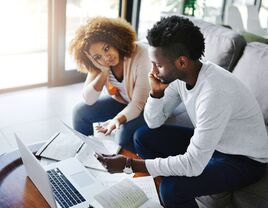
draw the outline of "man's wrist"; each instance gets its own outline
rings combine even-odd
[[[137,172],[149,173],[148,172],[148,171],[145,164],[145,160],[141,159],[132,159],[131,164],[132,169],[134,173]]]
[[[132,158],[128,157],[127,156],[125,166],[123,170],[124,173],[128,174],[132,174],[133,173],[132,166]]]
[[[163,97],[164,95],[164,91],[155,91],[151,90],[150,92],[150,96],[154,98],[158,98],[159,99]]]

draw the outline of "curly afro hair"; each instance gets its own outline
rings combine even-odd
[[[94,71],[98,70],[94,66],[92,62],[88,59],[84,52],[89,50],[91,44],[98,42],[104,42],[110,45],[118,50],[121,57],[130,57],[135,47],[136,33],[132,26],[128,22],[121,18],[112,18],[100,17],[96,17],[91,19],[84,25],[80,26],[76,32],[74,39],[70,41],[69,50],[70,54],[73,56],[78,66],[78,70],[85,73]]]
[[[152,29],[148,30],[147,37],[150,46],[156,47],[160,47],[163,55],[167,58],[171,60],[175,60],[180,56],[186,56],[192,60],[196,60],[200,59],[204,52],[205,46],[203,34],[200,31],[199,27],[195,26],[189,19],[183,17],[177,16],[171,16],[169,17],[163,18],[154,25]]]

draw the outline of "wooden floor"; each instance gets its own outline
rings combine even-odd
[[[62,124],[62,120],[71,126],[72,110],[76,103],[82,101],[81,92],[83,83],[71,85],[61,87],[56,87],[50,88],[44,87],[21,91],[3,94],[0,94],[0,155],[13,149],[17,148],[13,133],[16,132],[24,141],[27,144],[33,143],[47,139],[55,133],[65,128]]]

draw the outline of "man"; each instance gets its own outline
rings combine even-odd
[[[134,140],[136,151],[144,160],[131,160],[119,155],[115,156],[97,155],[98,159],[105,165],[110,172],[122,171],[126,162],[136,172],[148,172],[153,176],[163,176],[160,187],[160,196],[164,207],[176,207],[191,208],[198,207],[195,197],[228,191],[232,191],[255,182],[264,174],[266,164],[268,160],[268,138],[261,112],[256,100],[244,85],[229,72],[210,62],[199,61],[204,51],[204,38],[198,27],[194,26],[191,21],[182,17],[172,16],[158,21],[148,33],[147,38],[150,46],[149,53],[153,66],[149,76],[151,91],[144,110],[144,117],[149,127],[141,127],[136,131]],[[181,102],[183,102],[195,128],[191,129],[174,126],[163,125],[166,120]]]

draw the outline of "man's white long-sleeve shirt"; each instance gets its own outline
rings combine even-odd
[[[235,77],[229,72],[210,62],[204,62],[198,76],[195,86],[190,91],[186,87],[186,83],[179,80],[172,82],[165,91],[165,95],[160,99],[149,97],[146,104],[144,112],[144,116],[147,123],[150,128],[156,128],[161,126],[171,114],[176,107],[183,101],[190,118],[195,128],[194,132],[187,150],[184,155],[171,156],[167,158],[158,158],[145,160],[146,167],[152,176],[196,176],[200,175],[208,163],[215,150],[228,154],[243,155],[260,162],[268,162],[268,138],[262,114],[258,104],[256,100],[246,87]]]

